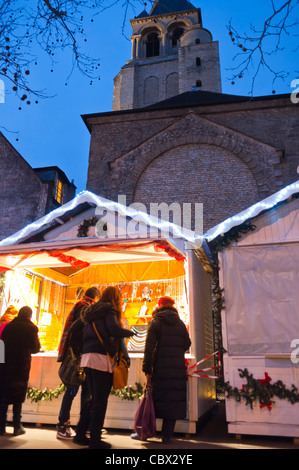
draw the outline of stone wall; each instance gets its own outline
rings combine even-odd
[[[1,207],[0,210],[0,240],[16,232],[45,214],[47,198],[47,187],[44,185],[31,167],[5,138],[0,132],[0,173],[1,177],[0,194]]]
[[[182,47],[178,48],[178,55],[173,55],[157,57],[130,62],[125,66],[121,70],[114,80],[113,111],[137,108],[143,107],[166,99],[176,95],[190,90],[197,85],[198,80],[201,82],[200,89],[208,91],[221,92],[221,84],[218,42],[207,43]],[[200,65],[197,65],[197,59],[200,59]]]
[[[200,89],[206,91],[221,93],[221,76],[220,69],[219,46],[218,42],[213,42],[188,46],[179,48],[178,53],[179,75],[180,94],[190,90],[197,85],[195,84],[199,81],[201,82]],[[200,59],[200,65],[197,65],[197,59]]]
[[[280,96],[243,103],[219,104],[186,108],[163,109],[148,111],[137,110],[117,113],[106,113],[90,116],[87,123],[92,127],[89,168],[87,189],[115,201],[119,194],[126,194],[128,204],[132,202],[202,202],[204,206],[205,229],[246,208],[298,179],[297,168],[299,162],[296,129],[298,129],[298,106],[292,104],[288,97]]]

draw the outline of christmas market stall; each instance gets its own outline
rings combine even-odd
[[[211,355],[204,366],[214,366],[214,350],[210,292],[211,278],[210,261],[202,247],[197,244],[195,248],[179,226],[169,223],[161,228],[149,215],[84,191],[73,200],[0,242],[1,292],[1,316],[11,304],[18,309],[25,304],[33,309],[33,320],[38,326],[42,350],[33,356],[27,398],[22,410],[23,422],[56,424],[61,403],[63,388],[58,375],[57,351],[65,321],[72,308],[88,287],[96,286],[100,291],[110,285],[115,285],[121,290],[124,303],[124,325],[139,334],[130,339],[127,345],[131,359],[128,387],[119,391],[112,391],[106,416],[105,427],[133,429],[135,413],[145,384],[145,377],[141,370],[143,354],[148,325],[159,297],[166,295],[173,297],[180,316],[188,328],[192,345],[186,356],[189,367]],[[197,421],[215,405],[215,380],[208,377],[188,377],[188,406],[186,419],[177,422],[176,431],[194,433]],[[79,399],[77,395],[71,411],[71,423],[76,426],[79,415]]]
[[[299,288],[299,182],[297,181],[245,211],[227,220],[206,234],[209,244],[218,252],[220,291],[223,295],[222,304],[222,327],[224,355],[223,356],[226,399],[226,415],[229,433],[242,434],[299,437]]]

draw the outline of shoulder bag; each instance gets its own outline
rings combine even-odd
[[[113,377],[113,389],[118,390],[127,386],[128,380],[128,365],[126,361],[123,357],[122,353],[119,348],[119,351],[115,359],[110,356],[106,350],[106,353],[109,358],[112,365]],[[92,325],[97,335],[104,347],[103,341],[93,321]]]
[[[74,387],[79,386],[83,383],[85,379],[85,375],[84,370],[80,365],[80,358],[77,358],[74,353],[72,348],[68,347],[65,357],[62,362],[59,369],[58,373],[61,380],[64,385],[68,387]]]

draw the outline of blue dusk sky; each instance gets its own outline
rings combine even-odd
[[[74,180],[78,193],[86,188],[90,135],[81,117],[85,114],[112,111],[113,80],[122,67],[131,57],[131,28],[129,20],[140,13],[144,8],[143,2],[135,1],[136,10],[129,10],[123,35],[122,29],[124,18],[123,2],[121,1],[96,17],[93,23],[89,21],[85,28],[87,40],[85,46],[88,54],[100,59],[101,79],[90,84],[90,80],[76,71],[67,79],[71,66],[71,55],[63,52],[55,58],[54,68],[46,55],[41,52],[38,66],[31,70],[32,86],[38,89],[45,89],[51,98],[40,100],[38,104],[27,105],[22,102],[22,111],[19,110],[20,102],[10,90],[11,85],[6,83],[5,103],[0,103],[0,130],[22,156],[33,168],[56,165],[62,169],[70,180]],[[214,40],[219,41],[223,93],[250,96],[252,75],[246,75],[232,86],[230,78],[235,56],[238,51],[233,45],[228,32],[229,20],[240,32],[249,31],[251,23],[258,28],[263,26],[264,19],[271,14],[271,0],[251,0],[251,2],[242,2],[234,0],[193,0],[193,5],[202,10],[203,27],[211,31]],[[283,70],[290,73],[285,81],[279,80],[273,85],[273,77],[265,70],[256,80],[253,96],[271,95],[273,89],[279,94],[292,92],[291,83],[298,75],[298,51],[294,43],[294,37],[290,37],[282,46],[286,49],[272,57],[272,65],[279,71]],[[149,2],[146,8],[149,13],[151,6]],[[282,0],[275,2],[282,5]]]

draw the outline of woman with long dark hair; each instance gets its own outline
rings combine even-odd
[[[83,334],[83,352],[81,358],[81,365],[85,370],[89,388],[92,396],[90,427],[90,448],[109,448],[112,446],[108,443],[101,440],[101,434],[107,407],[108,399],[112,385],[112,366],[107,353],[112,357],[121,349],[127,362],[129,362],[128,354],[123,339],[134,335],[130,330],[123,328],[121,324],[122,310],[122,304],[121,293],[117,288],[110,286],[104,290],[99,301],[82,312],[82,318],[84,323]],[[99,340],[98,333],[103,341]]]

